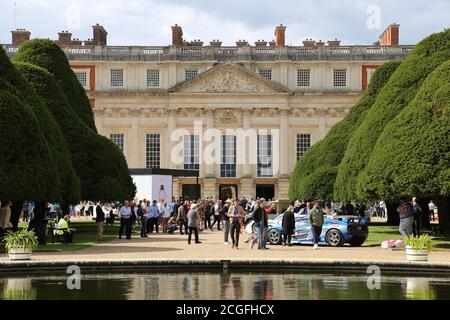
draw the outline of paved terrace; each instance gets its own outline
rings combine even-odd
[[[0,271],[16,270],[22,266],[25,270],[30,266],[44,267],[66,266],[73,263],[102,267],[109,266],[167,265],[177,266],[190,264],[195,266],[210,265],[221,266],[226,263],[244,266],[260,265],[264,267],[285,267],[290,265],[296,268],[307,267],[312,270],[316,267],[338,269],[355,269],[364,270],[368,265],[377,264],[392,270],[439,272],[438,269],[450,274],[450,251],[434,251],[430,253],[429,262],[411,263],[406,261],[405,251],[400,249],[383,249],[369,246],[355,247],[346,246],[338,248],[323,246],[318,250],[313,250],[311,246],[300,246],[296,245],[291,247],[275,246],[269,246],[269,250],[262,251],[255,249],[251,250],[248,244],[242,242],[239,250],[231,249],[230,245],[223,245],[223,232],[202,232],[199,237],[203,244],[187,244],[186,237],[178,234],[173,235],[163,234],[151,234],[146,240],[135,236],[130,240],[119,239],[82,250],[59,252],[44,252],[34,253],[31,262],[10,262],[5,254],[0,257]],[[241,239],[245,240],[248,236],[244,235]]]
[[[329,46],[313,47],[296,46],[276,47],[267,46],[263,47],[250,46],[236,47],[222,47],[200,46],[176,47],[168,46],[164,47],[154,46],[72,46],[63,48],[69,60],[74,61],[154,61],[158,62],[171,61],[225,61],[234,62],[259,61],[374,61],[404,60],[415,46],[410,45],[394,47],[386,46],[372,46],[356,45],[351,46],[327,47]],[[6,44],[2,45],[11,58],[19,48]]]

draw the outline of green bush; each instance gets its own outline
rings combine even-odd
[[[334,189],[335,200],[361,200],[361,195],[356,192],[358,180],[371,156],[373,149],[385,126],[414,98],[423,82],[431,72],[444,62],[450,59],[450,29],[442,32],[431,35],[420,42],[405,61],[400,65],[383,88],[361,124],[351,136],[345,153],[339,167]]]
[[[93,131],[97,133],[91,106],[83,88],[77,79],[71,68],[68,60],[65,54],[55,42],[47,39],[33,39],[22,44],[14,57],[14,61],[21,62],[27,62],[47,69],[58,81],[72,108],[78,115]]]
[[[21,81],[15,84],[19,91],[26,90],[29,92],[25,97],[28,101],[34,112],[37,118],[39,123],[43,129],[43,134],[49,145],[52,152],[55,167],[58,171],[60,179],[60,184],[61,202],[67,205],[76,203],[80,201],[80,181],[73,167],[70,153],[64,136],[59,126],[50,112],[47,106],[30,85],[26,81],[21,75]],[[45,69],[28,64],[20,63],[15,63],[16,68],[24,75],[35,68],[39,68],[46,72]]]
[[[50,111],[60,126],[67,143],[75,170],[81,181],[81,198],[88,200],[97,200],[114,201],[133,198],[135,193],[135,187],[131,180],[125,159],[117,146],[106,138],[99,135],[88,127],[77,115],[71,107],[67,98],[55,78],[45,69],[26,64],[21,66],[24,75],[40,96],[46,103]]]
[[[29,199],[40,201],[58,199],[60,195],[59,174],[55,168],[53,156],[37,118],[27,101],[31,101],[30,96],[35,94],[30,87],[24,86],[17,89],[13,84],[25,81],[12,64],[3,49],[0,50],[0,97],[0,199],[9,199],[15,201]]]
[[[366,167],[358,182],[358,191],[364,197],[369,198],[396,199],[400,196],[412,196],[437,198],[450,195],[448,187],[449,179],[444,177],[448,174],[450,164],[450,61],[447,61],[430,74],[424,82],[416,96],[385,128],[375,146],[374,150]]]
[[[360,124],[369,109],[375,101],[378,94],[390,77],[400,64],[400,62],[388,62],[378,68],[373,77],[364,96],[352,107],[348,115],[341,121],[332,127],[324,139],[313,145],[301,158],[297,163],[292,176],[289,192],[289,198],[294,199],[333,199],[333,187],[336,177],[338,166],[343,156],[351,134]]]

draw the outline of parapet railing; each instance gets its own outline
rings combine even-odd
[[[350,46],[330,47],[326,46],[312,47],[296,46],[278,47],[257,47],[248,46],[236,47],[188,46],[184,47],[162,46],[78,46],[62,47],[70,60],[93,61],[171,61],[175,60],[192,61],[208,60],[213,61],[302,61],[316,60],[320,61],[335,60],[340,61],[363,60],[384,60],[403,59],[413,50],[414,46],[400,46],[396,47],[380,46],[367,46],[358,45]],[[11,45],[1,45],[11,57],[17,52],[18,48]]]

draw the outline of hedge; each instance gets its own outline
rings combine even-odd
[[[125,159],[117,146],[106,138],[99,135],[88,127],[78,116],[71,107],[59,84],[51,73],[42,68],[27,65],[21,65],[25,76],[46,103],[50,111],[59,124],[64,135],[70,152],[74,168],[81,181],[81,196],[83,200],[114,201],[134,198],[135,188],[130,176]]]
[[[387,62],[378,68],[374,74],[365,94],[351,109],[347,116],[341,121],[332,127],[324,139],[315,144],[301,157],[297,163],[292,176],[289,192],[289,196],[292,200],[297,199],[333,199],[333,188],[339,164],[343,156],[351,134],[360,124],[367,112],[375,101],[378,94],[390,77],[400,64],[400,62]]]
[[[343,158],[339,166],[334,189],[334,199],[339,200],[364,200],[356,191],[359,177],[362,173],[385,126],[393,119],[412,101],[423,82],[429,74],[444,62],[450,59],[450,30],[430,35],[420,42],[412,52],[397,69],[380,92],[374,104],[368,112],[361,124],[351,136]]]
[[[58,81],[72,108],[78,115],[93,131],[97,132],[91,106],[84,89],[79,82],[75,74],[72,70],[65,54],[55,42],[47,39],[33,39],[22,44],[14,57],[14,61],[21,62],[27,62],[47,69]]]

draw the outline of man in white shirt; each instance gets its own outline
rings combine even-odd
[[[119,239],[123,238],[122,237],[123,230],[125,229],[126,239],[130,241],[131,237],[132,221],[131,222],[132,213],[131,208],[129,204],[129,201],[125,201],[124,205],[120,210],[120,218],[121,222],[119,232]]]
[[[428,203],[429,211],[429,215],[433,222],[435,222],[435,213],[436,205],[435,205],[433,200],[430,200],[429,205]]]

